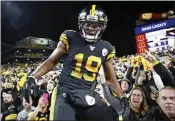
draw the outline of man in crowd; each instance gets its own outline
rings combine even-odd
[[[1,102],[1,113],[0,118],[2,121],[7,120],[15,121],[18,113],[17,107],[14,103],[14,99],[11,93],[11,91],[7,91],[9,92],[4,93],[3,100],[3,102]]]
[[[35,109],[36,108],[32,106],[33,103],[32,98],[33,97],[29,96],[29,102],[26,101],[24,97],[23,97],[22,101],[23,99],[23,105],[24,109],[20,112],[18,113],[17,120],[23,120],[21,121],[27,120],[28,116],[29,113],[34,111]]]
[[[154,108],[149,111],[147,115],[142,121],[150,121],[148,120],[155,121],[175,121],[175,87],[169,86],[167,86],[165,87],[160,90],[158,99],[159,107]]]

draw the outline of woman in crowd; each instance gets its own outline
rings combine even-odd
[[[29,121],[33,120],[38,121],[42,120],[47,121],[49,120],[49,115],[50,113],[49,108],[49,104],[48,93],[44,93],[40,98],[37,106],[33,112],[29,113],[27,121],[28,120]]]
[[[138,87],[136,87],[132,89],[129,97],[130,111],[130,113],[127,118],[126,116],[124,119],[127,121],[138,121],[144,117],[146,113],[149,109],[147,102],[146,97],[142,89]]]

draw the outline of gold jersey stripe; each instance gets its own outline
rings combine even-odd
[[[67,38],[66,34],[62,34],[61,36],[62,38],[67,39]]]
[[[59,87],[56,86],[53,91],[52,94],[51,101],[50,114],[49,120],[54,120],[54,109],[56,101],[57,93],[57,88]]]
[[[114,53],[115,55],[115,49],[110,53]]]
[[[68,53],[68,51],[69,45],[68,40],[65,34],[62,34],[60,37],[60,41],[61,41],[66,45],[66,49]]]
[[[64,42],[65,41],[66,41],[68,40],[63,37],[60,37],[60,40]]]
[[[108,60],[115,56],[115,50],[114,50],[107,56],[107,60]]]
[[[95,13],[96,5],[92,5],[91,14],[93,16],[95,16]]]

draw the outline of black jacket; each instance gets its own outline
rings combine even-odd
[[[171,66],[170,68],[169,66],[169,69],[174,77],[175,75],[175,67]]]
[[[140,114],[135,112],[130,108],[130,112],[128,116],[126,117],[124,117],[124,121],[139,121],[144,117]]]
[[[126,77],[132,84],[132,86],[135,82],[135,79],[132,77],[133,67],[128,67],[128,69],[126,73]],[[135,68],[136,70],[137,71],[138,69],[139,68]],[[136,73],[137,73],[138,72],[136,72]]]
[[[160,63],[159,63],[153,67],[156,72],[161,78],[164,85],[165,86],[175,86],[175,77],[170,73],[172,72],[169,72],[166,68],[165,66],[164,68],[164,65]]]
[[[146,116],[140,121],[170,121],[170,120],[164,113],[160,108],[161,107],[157,107],[150,109],[149,112],[147,112]]]

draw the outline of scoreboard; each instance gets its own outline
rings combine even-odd
[[[159,22],[150,24],[151,25],[146,25],[135,28],[136,39],[137,53],[143,53],[145,49],[150,51],[154,51],[158,50],[165,51],[169,45],[174,48],[175,48],[175,19],[170,19],[168,20]]]

